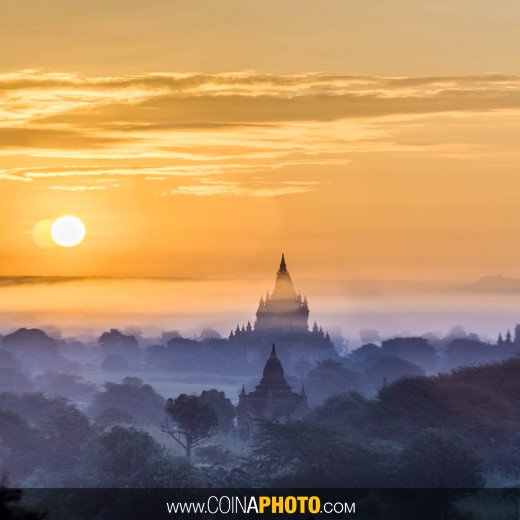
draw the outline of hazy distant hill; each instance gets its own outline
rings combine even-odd
[[[504,293],[520,293],[520,279],[505,277],[501,275],[491,276],[483,277],[466,285],[466,289],[477,292]]]

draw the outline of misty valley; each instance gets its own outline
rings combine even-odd
[[[261,297],[255,320],[238,326],[224,339],[214,329],[204,329],[197,337],[187,338],[172,330],[155,337],[109,329],[90,342],[35,328],[21,328],[2,336],[0,354],[0,462],[5,484],[27,488],[252,488],[280,487],[347,488],[467,488],[515,486],[520,478],[520,408],[517,397],[520,391],[520,326],[500,334],[493,343],[459,327],[444,335],[381,337],[376,330],[363,329],[361,346],[347,350],[344,338],[330,334],[317,323],[309,323],[309,302],[295,290],[283,256],[273,291]]]

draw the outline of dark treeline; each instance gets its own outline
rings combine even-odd
[[[332,395],[300,421],[283,424],[263,421],[260,435],[248,440],[241,439],[234,425],[234,407],[223,393],[213,389],[196,396],[180,396],[165,402],[150,386],[132,378],[109,385],[98,394],[85,414],[63,398],[34,394],[4,393],[0,395],[0,463],[13,483],[24,486],[113,487],[218,487],[282,486],[347,487],[476,487],[484,484],[486,475],[498,472],[513,479],[520,473],[520,408],[517,397],[520,391],[520,358],[491,365],[460,369],[449,374],[405,378],[383,387],[373,399],[354,392]],[[196,431],[198,436],[189,457],[164,445],[169,432],[164,426],[168,419],[173,421],[175,433],[184,441]],[[162,443],[157,434],[158,430],[165,434]]]
[[[247,487],[270,486],[375,487],[474,487],[484,485],[515,485],[520,477],[520,358],[516,356],[517,342],[512,337],[492,345],[458,329],[446,337],[374,338],[346,355],[319,361],[286,377],[292,388],[305,387],[310,410],[301,420],[282,424],[263,420],[255,437],[245,439],[236,427],[234,395],[228,395],[199,379],[205,390],[189,393],[158,392],[154,382],[186,374],[192,384],[200,377],[182,361],[189,347],[192,364],[211,344],[225,351],[229,343],[211,333],[207,337],[188,340],[173,332],[153,339],[111,329],[91,344],[53,336],[37,329],[22,329],[3,337],[0,352],[0,467],[12,484],[24,487]],[[255,364],[237,372],[249,391],[258,383],[259,372]],[[149,363],[159,350],[171,354],[172,365]],[[89,378],[94,372],[107,382],[94,384]],[[212,373],[220,374],[220,365],[215,362]],[[180,343],[183,354],[176,355]]]

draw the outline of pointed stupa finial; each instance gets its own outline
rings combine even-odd
[[[279,272],[283,273],[287,272],[287,269],[284,254],[282,253],[281,261],[280,265]]]
[[[240,396],[244,396],[246,395],[245,386],[243,383],[242,388],[240,394]]]
[[[272,347],[271,356],[269,356],[273,359],[277,358],[276,348],[274,343],[273,342]]]

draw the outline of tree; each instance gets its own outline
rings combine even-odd
[[[315,368],[308,373],[302,381],[309,396],[309,400],[311,405],[319,404],[331,395],[338,393],[343,393],[360,390],[362,386],[361,374],[347,368],[340,362],[333,360],[323,360],[318,363]]]
[[[143,384],[142,380],[138,378],[125,378],[120,384],[109,382],[104,384],[106,390],[96,395],[88,411],[89,415],[93,417],[97,417],[106,409],[113,408],[117,408],[134,417],[137,422],[155,424],[163,419],[165,405],[164,398],[160,395],[148,384]]]
[[[472,488],[481,487],[484,483],[480,460],[463,437],[453,431],[437,429],[426,429],[417,435],[403,451],[401,457],[401,477],[406,486],[425,488]]]
[[[171,456],[164,447],[151,437],[149,433],[132,427],[115,426],[96,437],[85,448],[82,453],[82,460],[72,473],[72,481],[76,486],[103,487],[163,488],[196,487],[207,484],[200,473],[183,458]]]
[[[36,429],[30,427],[24,419],[19,415],[15,413],[0,410],[0,467],[7,471],[14,478],[19,478],[28,474],[40,463],[42,455],[42,441],[41,437]]]
[[[360,393],[354,392],[341,394],[335,394],[331,396],[320,406],[314,409],[310,414],[309,419],[317,423],[340,427],[351,428],[369,435],[372,428],[372,418],[374,405],[374,401],[368,399]]]
[[[404,377],[419,376],[425,375],[423,370],[420,366],[393,355],[379,353],[370,356],[355,366],[355,368],[363,372],[368,383],[372,384],[377,388],[381,388],[382,385],[393,382]]]
[[[224,391],[219,391],[215,389],[201,391],[200,398],[202,402],[210,406],[214,410],[217,415],[220,430],[225,431],[229,431],[234,428],[235,408],[229,399],[225,395]]]
[[[434,366],[437,360],[437,356],[435,348],[429,344],[428,340],[422,337],[398,337],[383,341],[381,347],[383,353],[393,355],[425,368],[430,369]]]
[[[507,349],[501,350],[482,341],[464,338],[456,338],[447,345],[445,352],[446,360],[450,366],[465,366],[473,364],[481,364],[490,363],[501,358],[510,357],[511,351]]]
[[[381,436],[404,440],[408,439],[412,435],[425,428],[441,428],[452,427],[461,421],[461,417],[454,413],[445,395],[441,392],[436,379],[425,377],[413,377],[401,379],[381,389],[378,395],[378,400],[374,409],[374,418]]]
[[[135,358],[140,352],[140,351],[137,339],[132,335],[126,335],[116,329],[112,329],[108,332],[104,332],[98,339],[98,344],[109,354],[118,354],[126,357],[130,356]]]
[[[45,459],[45,463],[47,468],[65,469],[69,468],[77,462],[82,446],[88,442],[92,435],[92,431],[87,417],[73,405],[69,405],[53,410],[51,413],[39,422],[38,426],[43,439],[42,449]]]
[[[397,454],[396,448],[389,443],[374,444],[360,441],[346,430],[306,421],[297,421],[284,424],[264,421],[251,451],[248,466],[254,473],[267,480],[268,485],[279,486],[312,487],[384,487],[392,484],[392,472]]]
[[[187,459],[191,458],[192,449],[198,442],[215,434],[218,428],[219,422],[217,414],[212,407],[204,402],[200,397],[181,394],[176,399],[168,398],[166,405],[166,411],[173,424],[169,423],[168,418],[162,429],[185,449]]]

